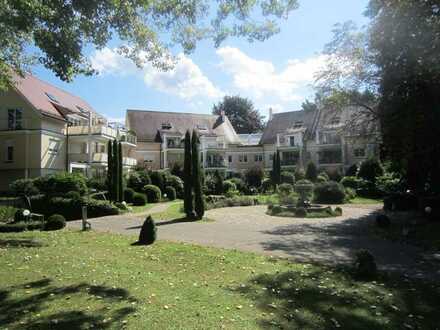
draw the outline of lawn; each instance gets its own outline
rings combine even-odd
[[[376,199],[361,197],[358,196],[353,199],[351,199],[349,203],[352,204],[373,204],[383,204],[383,200],[381,199]]]
[[[439,284],[417,284],[408,280],[379,279],[375,282],[355,282],[345,271],[302,264],[296,264],[248,253],[160,241],[152,246],[130,246],[135,237],[91,232],[77,232],[64,230],[56,232],[29,232],[17,234],[1,234],[0,239],[0,328],[17,329],[81,329],[85,328],[132,329],[203,329],[224,328],[228,329],[289,328],[326,329],[340,327],[346,329],[433,329],[438,327],[438,311],[440,307]]]
[[[130,208],[132,213],[142,213],[147,211],[157,204],[152,203],[148,203],[142,206],[137,206],[129,205]]]

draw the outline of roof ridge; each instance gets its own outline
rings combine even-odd
[[[130,112],[139,112],[158,113],[168,114],[187,115],[205,116],[209,116],[216,117],[219,115],[213,114],[203,114],[199,113],[183,112],[167,111],[155,110],[151,110],[133,109],[128,109],[125,111]]]

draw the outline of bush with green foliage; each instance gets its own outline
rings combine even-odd
[[[157,170],[155,171],[151,171],[150,173],[151,185],[153,185],[159,188],[161,192],[162,190],[163,192],[165,185],[166,181],[165,172],[161,170]]]
[[[159,187],[154,185],[146,185],[143,190],[143,191],[147,197],[148,204],[149,203],[156,203],[160,202],[161,198],[161,191]]]
[[[269,178],[264,178],[262,182],[262,188],[261,188],[263,193],[266,193],[272,190],[273,190],[273,183],[271,179]]]
[[[132,188],[128,188],[124,189],[124,201],[126,201],[128,203],[132,203],[133,201],[133,199],[135,192]]]
[[[93,189],[97,191],[103,191],[107,190],[108,187],[104,178],[97,177],[93,177],[91,178],[86,178],[86,184],[89,189]]]
[[[319,203],[334,204],[340,204],[344,203],[346,197],[344,187],[339,183],[332,181],[322,183],[315,186],[314,191],[314,198],[315,202]]]
[[[317,175],[320,176],[326,179],[326,181],[330,181],[330,178],[327,172],[326,171],[322,171]]]
[[[230,180],[225,180],[223,183],[223,189],[226,194],[229,191],[233,191],[237,190],[237,188],[235,184],[235,183]]]
[[[311,182],[315,182],[317,178],[318,174],[318,170],[315,164],[311,161],[309,161],[306,168],[305,178],[311,181]]]
[[[151,216],[152,215],[149,215],[144,222],[142,226],[137,244],[144,245],[149,245],[153,244],[156,240],[157,235],[157,231],[155,223]]]
[[[370,252],[366,250],[361,250],[356,252],[355,257],[354,264],[354,268],[355,276],[360,279],[372,279],[376,277],[377,273],[377,267],[374,256]]]
[[[386,195],[403,191],[404,189],[402,182],[402,180],[399,174],[391,172],[388,172],[383,175],[376,178],[376,184],[377,190],[381,192],[381,194]]]
[[[127,187],[132,189],[137,192],[142,192],[144,186],[147,185],[151,184],[151,180],[149,175],[148,174],[145,170],[140,170],[142,171],[137,171],[129,174],[127,181]]]
[[[376,183],[376,179],[384,174],[384,170],[380,162],[377,158],[369,158],[361,163],[357,175],[360,178],[372,183]]]
[[[278,190],[279,194],[284,195],[289,195],[294,192],[294,189],[292,185],[287,183],[283,183],[278,186]]]
[[[241,179],[237,177],[234,177],[229,180],[230,181],[236,186],[236,190],[237,190],[241,193],[242,193],[246,194],[248,191],[248,189],[244,181]]]
[[[81,194],[80,196],[79,192],[75,191],[70,191],[65,194],[65,198],[76,199],[81,199]]]
[[[345,188],[346,200],[349,201],[357,197],[357,194],[355,190],[351,188],[347,188],[349,187]]]
[[[0,224],[0,232],[4,233],[11,232],[22,232],[28,230],[40,230],[44,224],[40,221],[31,221],[29,222],[19,222],[15,223]]]
[[[336,207],[334,210],[334,214],[337,216],[342,216],[343,212],[341,207]]]
[[[345,173],[345,176],[357,176],[358,166],[357,164],[354,164],[350,166]]]
[[[295,212],[295,216],[298,217],[303,218],[307,217],[307,213],[308,213],[306,209],[303,207],[299,207],[297,208],[296,208]]]
[[[139,193],[135,192],[133,195],[132,202],[134,206],[143,206],[147,204],[147,198],[145,194],[141,193]]]
[[[249,196],[234,196],[229,198],[228,197],[216,200],[217,201],[208,202],[206,206],[207,209],[221,208],[226,207],[247,206],[257,205],[259,201]]]
[[[295,182],[295,177],[293,173],[288,171],[282,171],[281,174],[281,182],[282,184],[285,183],[293,185]]]
[[[25,216],[24,213],[27,210],[23,208],[17,209],[14,215],[14,221],[15,223],[20,222],[25,222],[30,220],[29,217],[30,216]]]
[[[170,174],[178,177],[183,181],[184,174],[183,171],[183,163],[178,161],[176,161],[172,163],[170,171]]]
[[[282,207],[278,205],[273,205],[271,208],[271,214],[275,215],[278,214],[282,213],[283,211]]]
[[[174,187],[170,186],[166,186],[165,189],[165,193],[168,200],[172,201],[176,199],[176,189],[175,191]]]
[[[124,211],[129,211],[129,208],[126,202],[124,201],[122,202],[114,202],[114,204],[119,210]]]
[[[292,193],[288,194],[285,194],[281,193],[283,194],[279,194],[279,200],[280,204],[285,205],[296,205],[298,198],[296,194]]]
[[[66,220],[63,215],[58,214],[54,214],[47,218],[47,219],[44,224],[44,230],[48,231],[57,230],[64,228],[66,225]]]
[[[245,177],[246,183],[248,187],[260,188],[264,177],[264,172],[262,168],[257,166],[256,166],[249,169],[245,171]]]
[[[316,181],[315,181],[317,184],[327,182],[328,180],[328,178],[326,176],[318,175]]]
[[[34,180],[30,179],[19,179],[12,182],[9,187],[12,193],[17,196],[22,196],[24,195],[29,196],[36,195],[39,193],[39,189],[34,185]]]
[[[297,167],[294,173],[295,181],[297,181],[301,180],[306,179],[305,172],[302,168],[298,167]]]
[[[169,174],[165,176],[165,187],[169,186],[174,188],[176,195],[177,198],[183,198],[183,189],[184,191],[183,181],[180,177],[173,175]]]
[[[17,212],[17,208],[10,206],[0,206],[0,222],[6,223],[14,221],[15,213]]]
[[[353,176],[347,176],[343,178],[342,178],[340,182],[345,188],[350,188],[355,190],[359,188],[361,183],[361,179],[358,178]]]
[[[80,174],[76,173],[70,173],[62,172],[34,179],[34,185],[38,188],[40,192],[48,196],[65,196],[66,192],[74,191],[78,192],[81,196],[85,194],[87,190],[86,180],[84,176]]]

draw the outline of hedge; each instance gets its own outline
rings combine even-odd
[[[344,203],[345,197],[346,197],[344,187],[339,183],[332,181],[327,182],[316,185],[314,192],[314,196],[315,202],[319,203],[340,204]]]
[[[160,201],[161,199],[161,191],[159,187],[154,185],[146,185],[143,190],[147,197],[148,203],[156,203]]]
[[[136,193],[133,195],[133,199],[132,202],[134,206],[142,206],[146,205],[147,201],[147,198],[145,194],[140,193]]]

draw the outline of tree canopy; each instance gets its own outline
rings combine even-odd
[[[94,74],[84,51],[89,47],[103,48],[111,40],[120,42],[119,52],[132,60],[139,66],[147,62],[158,68],[167,69],[173,65],[173,58],[169,50],[177,45],[186,53],[193,51],[198,41],[205,39],[211,39],[217,48],[227,37],[243,37],[250,41],[263,41],[279,31],[277,20],[287,18],[291,11],[298,7],[297,0],[251,0],[231,1],[187,0],[183,1],[167,0],[96,0],[92,1],[84,0],[0,0],[0,87],[4,88],[11,84],[11,71],[22,72],[29,64],[38,62],[54,72],[61,80],[70,81],[77,74]]]
[[[220,115],[223,110],[238,134],[248,134],[258,132],[264,129],[263,117],[262,117],[257,109],[255,109],[251,100],[238,96],[225,96],[223,100],[213,106],[213,114]]]

